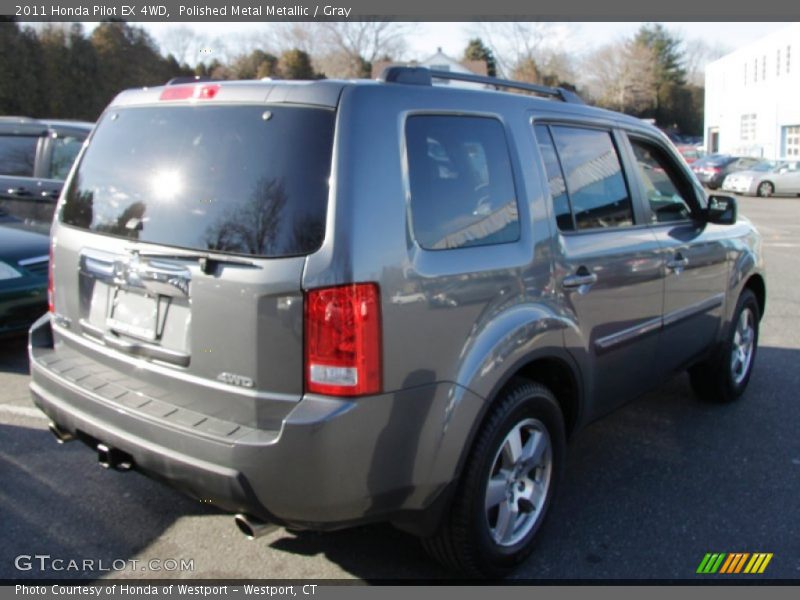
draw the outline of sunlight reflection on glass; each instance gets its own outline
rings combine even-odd
[[[160,171],[155,173],[151,181],[151,187],[156,198],[164,200],[170,200],[183,190],[183,182],[179,172],[174,171]]]

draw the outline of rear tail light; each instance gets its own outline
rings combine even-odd
[[[380,297],[377,284],[365,283],[312,290],[307,292],[305,300],[305,384],[308,392],[339,396],[355,396],[379,393],[382,387],[381,330]]]
[[[54,283],[53,268],[54,258],[53,245],[51,241],[49,253],[48,272],[48,309],[50,313],[55,313],[54,300]]]
[[[712,173],[716,174],[720,173],[721,169],[718,167],[709,167],[707,170]]]

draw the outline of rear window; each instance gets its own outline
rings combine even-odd
[[[335,116],[333,110],[304,107],[270,106],[213,106],[131,107],[109,112],[100,123],[68,189],[61,213],[62,223],[99,233],[178,247],[268,257],[308,254],[320,247],[324,233]]]

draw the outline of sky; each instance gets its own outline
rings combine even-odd
[[[672,32],[678,34],[685,40],[697,38],[705,40],[711,47],[718,46],[733,50],[756,40],[769,33],[785,27],[788,23],[762,22],[675,22],[663,24]],[[448,55],[460,57],[469,39],[480,34],[479,25],[475,23],[447,22],[443,23],[415,23],[412,34],[408,36],[408,59],[422,59],[436,52],[439,46]],[[553,23],[551,28],[559,45],[569,44],[576,54],[582,54],[606,43],[630,36],[637,30],[642,23],[636,22],[572,22],[568,23]],[[156,40],[160,39],[170,27],[185,25],[194,29],[199,35],[211,38],[234,39],[259,33],[269,27],[270,23],[187,23],[164,22],[138,24],[148,29]],[[87,28],[95,25],[87,23]]]

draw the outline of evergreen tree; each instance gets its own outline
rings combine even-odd
[[[316,75],[313,68],[310,56],[304,51],[297,49],[291,49],[282,53],[278,62],[278,70],[281,76],[286,79],[315,79]]]
[[[494,77],[497,73],[495,58],[490,48],[485,45],[480,38],[472,38],[469,42],[464,52],[464,60],[468,60],[485,61],[487,68],[487,75]]]

